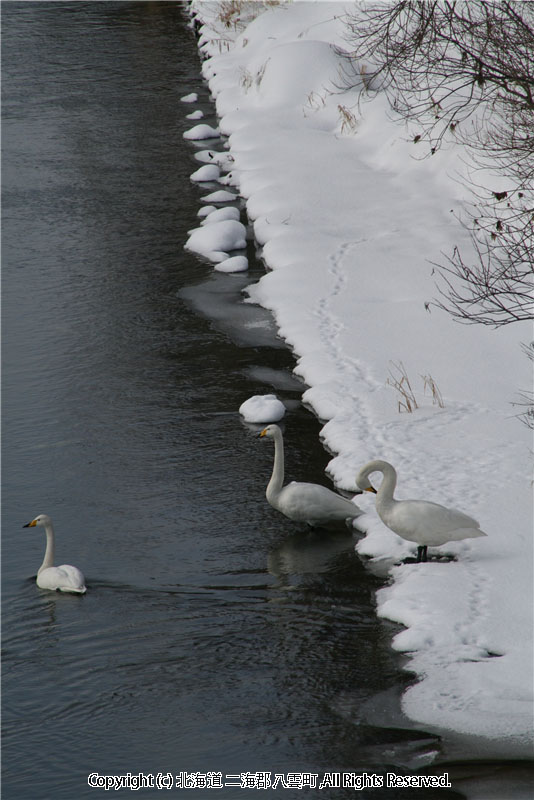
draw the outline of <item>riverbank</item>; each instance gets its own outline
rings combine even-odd
[[[384,527],[375,514],[372,498],[361,498],[366,534],[356,549],[371,571],[388,578],[388,585],[377,593],[377,613],[404,626],[391,645],[407,656],[407,668],[419,678],[402,696],[403,713],[432,731],[448,730],[480,738],[488,758],[527,758],[532,756],[532,568],[531,437],[511,404],[529,383],[530,365],[519,346],[531,338],[530,325],[522,323],[495,330],[482,326],[462,326],[430,304],[437,293],[431,263],[460,243],[465,252],[472,244],[458,220],[469,198],[458,176],[462,174],[462,151],[453,145],[422,161],[402,124],[392,119],[383,96],[357,106],[363,71],[355,70],[351,88],[342,88],[347,62],[336,48],[347,48],[343,3],[244,4],[239,18],[221,20],[219,3],[193,2],[191,8],[199,27],[204,76],[216,101],[220,132],[227,137],[232,160],[231,181],[243,196],[268,272],[248,290],[250,301],[272,310],[280,333],[298,357],[296,371],[310,387],[303,397],[324,423],[321,434],[333,455],[327,469],[338,486],[352,490],[358,468],[372,458],[386,458],[399,470],[398,498],[424,498],[459,508],[478,519],[489,536],[440,547],[449,560],[418,565],[401,563],[414,549]],[[416,408],[408,414],[405,399],[395,386],[404,371],[411,381]],[[432,381],[440,394],[425,392]]]

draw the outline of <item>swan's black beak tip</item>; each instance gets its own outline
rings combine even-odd
[[[26,528],[30,527],[30,524],[28,523],[26,524],[21,527]]]

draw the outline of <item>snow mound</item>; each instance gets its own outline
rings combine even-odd
[[[213,138],[219,138],[220,134],[218,130],[207,124],[201,123],[188,130],[183,133],[183,138],[190,140],[199,140]]]
[[[217,181],[220,176],[220,171],[219,167],[214,164],[206,164],[194,172],[190,177],[193,182]]]
[[[272,394],[266,395],[256,395],[251,397],[242,404],[239,409],[239,413],[244,417],[245,421],[252,423],[270,423],[279,421],[285,415],[285,406],[276,396]]]
[[[197,110],[193,112],[187,115],[186,114],[186,119],[195,120],[196,120],[200,119],[204,117],[204,113],[200,110]]]
[[[238,197],[234,194],[226,190],[219,190],[208,195],[200,200],[204,203],[222,203],[235,201]]]
[[[234,165],[234,160],[231,154],[227,152],[221,152],[207,149],[209,150],[202,150],[195,153],[195,159],[204,163],[213,163],[218,165],[221,169],[226,170],[230,169]]]
[[[197,213],[197,217],[204,218],[210,215],[213,211],[217,210],[215,206],[209,205],[205,205],[207,206],[202,206]]]
[[[198,97],[197,93],[192,93],[188,94],[180,98],[181,102],[186,103],[193,103],[197,101]]]
[[[235,220],[223,220],[193,230],[190,235],[185,245],[185,249],[195,252],[214,262],[226,260],[228,251],[242,249],[246,246],[246,230],[243,224]]]
[[[238,171],[235,170],[220,178],[219,181],[222,185],[232,186],[235,187],[239,187],[241,182],[240,179],[240,175]]]
[[[225,220],[240,220],[240,211],[234,206],[218,208],[208,206],[205,208],[210,208],[212,209],[205,217],[201,224],[204,225]]]
[[[332,46],[325,42],[300,40],[272,48],[267,59],[263,53],[250,60],[248,69],[255,78],[254,84],[258,98],[263,108],[281,106],[296,108],[307,104],[310,93],[315,92],[318,96],[335,90],[334,82],[340,83],[340,64],[339,57]],[[291,80],[286,79],[291,75]]]
[[[224,260],[217,264],[214,269],[221,272],[230,273],[242,272],[248,270],[248,259],[244,256],[235,256]]]

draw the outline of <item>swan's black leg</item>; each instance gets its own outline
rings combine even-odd
[[[417,562],[417,563],[426,562],[427,560],[427,546],[418,546],[417,551],[418,549]]]

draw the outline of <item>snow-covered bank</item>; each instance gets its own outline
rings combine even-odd
[[[347,63],[333,46],[346,48],[345,3],[299,2],[266,8],[262,3],[243,5],[239,25],[227,27],[219,18],[220,4],[202,1],[191,4],[202,26],[199,43],[205,57],[203,71],[216,101],[220,133],[229,137],[233,183],[243,196],[269,271],[249,292],[251,300],[272,310],[282,335],[296,352],[299,373],[309,386],[304,398],[325,423],[322,434],[334,457],[328,468],[337,485],[351,490],[358,469],[372,458],[383,458],[394,464],[399,474],[398,498],[424,498],[456,507],[477,518],[489,536],[439,547],[457,561],[399,564],[414,548],[384,527],[376,515],[372,498],[365,497],[367,535],[357,544],[370,569],[389,575],[389,584],[377,594],[377,613],[406,627],[393,641],[393,647],[410,656],[409,667],[419,678],[403,697],[403,712],[421,724],[487,737],[495,755],[522,757],[532,755],[533,700],[531,438],[510,404],[529,383],[529,364],[518,345],[533,337],[528,323],[497,329],[456,324],[446,313],[426,304],[437,295],[430,263],[459,243],[466,252],[471,244],[456,218],[468,196],[455,177],[463,171],[458,150],[452,146],[427,160],[414,159],[416,146],[402,127],[389,119],[385,98],[378,97],[358,110],[359,71],[355,71],[352,89],[340,88]],[[414,413],[398,412],[403,399],[392,384],[405,368],[418,406]],[[443,395],[442,407],[425,390],[431,377]],[[220,245],[211,243],[207,250],[218,253]],[[247,26],[245,17],[260,12]]]

